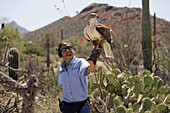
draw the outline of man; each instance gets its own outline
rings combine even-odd
[[[62,41],[59,45],[57,50],[60,58],[63,57],[64,61],[64,62],[61,63],[58,75],[58,85],[63,87],[63,91],[62,100],[63,100],[62,105],[62,112],[65,113],[90,113],[90,107],[88,101],[88,89],[87,91],[88,86],[88,82],[87,75],[89,75],[90,72],[94,72],[97,59],[100,56],[101,50],[93,50],[91,55],[88,59],[90,63],[90,65],[85,59],[81,58],[76,58],[74,55],[74,51],[69,41]]]

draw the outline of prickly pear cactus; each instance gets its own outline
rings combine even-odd
[[[166,113],[170,112],[169,110],[170,100],[170,88],[168,84],[164,84],[164,82],[160,77],[156,76],[154,76],[154,73],[150,73],[150,71],[146,70],[142,73],[138,73],[137,75],[133,76],[130,71],[126,70],[122,72],[118,69],[113,69],[112,73],[107,75],[103,72],[104,70],[100,68],[97,73],[102,73],[100,77],[98,77],[98,81],[96,82],[93,81],[90,85],[89,90],[90,96],[93,101],[92,102],[92,106],[95,106],[95,110],[94,108],[92,108],[92,112],[112,113],[116,112],[117,113],[138,113],[136,112],[143,113]],[[100,79],[101,76],[102,79]]]
[[[126,113],[127,112],[126,107],[125,107],[121,105],[117,107],[116,108],[116,112],[119,113]]]
[[[139,82],[135,84],[134,83],[134,87],[133,92],[138,94],[143,92],[144,88],[144,83],[143,82]]]
[[[149,110],[150,111],[152,106],[152,102],[150,98],[146,97],[142,99],[142,103],[140,108],[139,111],[139,112],[143,112]]]
[[[19,69],[19,52],[17,48],[11,48],[8,53],[8,59],[9,65],[8,66],[14,69],[10,69],[9,67],[9,76],[15,80],[19,79],[18,78],[18,76],[16,72],[17,71],[12,70],[15,69]]]

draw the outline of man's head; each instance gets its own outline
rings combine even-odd
[[[72,58],[74,54],[74,49],[73,51],[71,43],[67,40],[62,41],[58,46],[58,49],[57,49],[59,57],[59,58],[63,57],[64,58],[69,57],[67,58]]]

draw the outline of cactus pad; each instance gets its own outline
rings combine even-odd
[[[115,91],[116,87],[113,85],[108,85],[107,84],[106,89],[109,93],[115,93]]]
[[[167,107],[164,103],[161,103],[157,105],[157,109],[159,110],[159,112],[163,113],[162,112],[166,111]]]
[[[96,89],[98,88],[98,84],[97,83],[93,83],[91,87],[91,93]]]
[[[127,77],[128,76],[124,73],[119,73],[121,74],[117,75],[117,79],[121,82],[125,81]]]
[[[111,74],[109,74],[106,78],[107,85],[110,85],[114,83],[115,79],[115,75]]]
[[[142,103],[140,109],[142,111],[144,111],[151,110],[152,104],[152,102],[150,98],[147,97],[142,99]]]
[[[152,85],[153,83],[154,82],[152,77],[148,75],[144,77],[144,83],[148,86]]]
[[[170,94],[168,94],[164,100],[163,103],[168,104],[170,104]]]
[[[145,76],[151,73],[150,72],[149,70],[144,70],[143,75],[144,76]]]
[[[129,70],[125,70],[124,72],[127,76],[131,76],[131,72]]]
[[[126,113],[127,110],[126,109],[124,106],[120,105],[121,106],[116,107],[116,112],[119,113]]]
[[[134,86],[134,91],[133,89],[134,93],[138,93],[136,94],[143,92],[144,88],[144,83],[142,82],[138,82],[140,83],[136,83]]]
[[[115,69],[111,71],[113,72],[112,73],[116,76],[120,73],[121,73],[120,69]]]

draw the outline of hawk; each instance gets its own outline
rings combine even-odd
[[[84,35],[87,39],[87,40],[91,41],[94,47],[94,49],[98,49],[103,47],[104,49],[104,50],[106,57],[113,58],[114,58],[113,53],[111,49],[111,42],[110,29],[106,26],[100,23],[99,24],[97,20],[98,16],[96,13],[91,13],[90,15],[88,24],[84,30]]]

